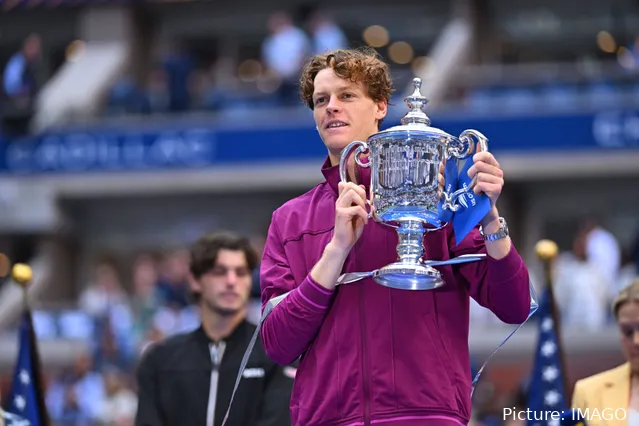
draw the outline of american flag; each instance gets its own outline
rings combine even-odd
[[[18,356],[14,371],[11,389],[8,397],[6,410],[8,413],[5,419],[8,426],[48,426],[48,417],[44,401],[43,388],[40,373],[40,360],[30,311],[26,309],[22,316],[19,331],[19,343]]]
[[[544,292],[540,301],[538,312],[538,337],[533,368],[529,383],[528,396],[528,405],[529,413],[527,417],[527,426],[560,426],[560,416],[564,410],[569,409],[565,386],[565,374],[560,340],[558,330],[557,318],[552,290],[548,288]]]

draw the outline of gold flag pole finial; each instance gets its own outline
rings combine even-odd
[[[23,302],[24,306],[27,311],[29,306],[28,293],[28,288],[32,281],[33,275],[31,267],[25,264],[20,263],[16,263],[12,269],[12,277],[14,281],[22,287],[23,295]]]
[[[552,287],[552,268],[552,264],[558,254],[558,248],[557,244],[553,241],[546,239],[538,241],[535,247],[536,254],[543,263],[544,274],[544,278],[546,283],[549,287]]]
[[[535,249],[537,256],[542,260],[548,262],[554,260],[558,253],[558,247],[556,243],[550,240],[545,239],[541,240],[536,244]]]
[[[30,285],[32,278],[32,270],[27,264],[18,263],[13,266],[12,272],[12,277],[14,281],[26,289]]]

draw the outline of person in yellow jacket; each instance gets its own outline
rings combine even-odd
[[[575,385],[572,400],[572,408],[578,410],[585,418],[588,426],[630,426],[639,425],[639,279],[637,279],[619,293],[612,306],[613,313],[619,327],[622,351],[626,360],[624,364],[612,369],[578,380]]]

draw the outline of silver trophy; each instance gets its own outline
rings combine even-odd
[[[380,223],[396,228],[399,239],[397,248],[398,258],[396,262],[369,273],[352,273],[342,277],[342,283],[372,276],[377,283],[392,288],[412,290],[425,290],[437,288],[445,284],[440,274],[434,266],[480,260],[486,257],[482,254],[466,255],[444,261],[425,260],[423,240],[425,233],[440,229],[447,224],[440,221],[438,205],[442,199],[442,208],[454,212],[467,205],[463,196],[467,193],[471,198],[476,178],[467,186],[451,193],[439,188],[439,166],[445,161],[458,161],[467,157],[475,152],[475,138],[483,151],[488,151],[487,138],[476,130],[466,130],[457,138],[439,129],[430,127],[431,122],[424,110],[428,100],[420,93],[421,79],[414,78],[414,92],[404,100],[410,110],[401,120],[401,124],[370,136],[365,142],[353,141],[342,152],[340,162],[340,177],[342,182],[347,182],[347,163],[353,149],[357,165],[371,168],[370,196],[367,201],[370,207],[369,217]],[[368,156],[368,161],[363,163],[360,157],[363,153]]]

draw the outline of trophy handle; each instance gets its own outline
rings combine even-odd
[[[450,147],[450,157],[454,157],[457,159],[463,159],[473,153],[475,147],[474,138],[478,141],[480,150],[483,151],[488,152],[488,139],[481,133],[475,130],[466,130],[460,134],[459,139],[461,143]],[[458,202],[459,197],[465,194],[472,192],[477,183],[477,176],[475,176],[469,185],[450,194],[443,192],[444,202],[441,208],[450,210],[454,212],[458,211],[461,206]]]
[[[341,182],[345,183],[348,182],[347,169],[347,162],[352,150],[355,149],[354,156],[357,164],[362,167],[371,167],[370,163],[362,163],[359,156],[369,150],[369,148],[366,142],[358,141],[353,141],[342,150],[339,169]],[[372,201],[372,190],[371,193],[371,199],[366,200],[370,209],[368,213],[369,218],[373,217],[373,218],[377,219],[374,214],[374,209]]]
[[[354,153],[356,162],[359,166],[364,167],[370,167],[370,163],[362,163],[359,157],[361,154],[369,150],[368,146],[365,142],[359,141],[354,141],[345,147],[342,151],[340,161],[340,167],[339,169],[341,182],[345,183],[348,182],[347,169],[347,161],[351,151],[355,148],[357,148]]]
[[[475,130],[469,130],[462,132],[459,138],[455,140],[460,142],[453,145],[449,145],[448,152],[448,158],[454,157],[459,160],[463,159],[473,153],[475,146],[473,138],[476,138],[479,143],[481,151],[489,152],[488,143],[488,139],[481,133]]]

